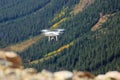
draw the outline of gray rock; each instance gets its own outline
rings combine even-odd
[[[110,71],[106,73],[105,76],[112,79],[116,80],[120,80],[120,72],[116,71]]]
[[[25,72],[29,74],[36,74],[37,72],[37,70],[33,68],[27,68],[23,70],[25,71],[23,72]]]
[[[8,67],[12,66],[12,63],[8,61],[0,59],[0,65],[3,66]]]
[[[78,71],[79,72],[74,72],[73,80],[93,80],[95,76],[92,74],[88,72],[84,72]]]
[[[72,72],[68,71],[58,71],[60,72],[55,72],[54,75],[54,80],[72,80],[73,74]]]

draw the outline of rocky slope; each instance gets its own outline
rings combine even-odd
[[[102,74],[95,76],[92,74],[88,72],[76,71],[71,72],[69,71],[63,70],[65,71],[51,72],[50,72],[46,70],[42,70],[41,72],[37,72],[37,70],[33,68],[27,68],[25,69],[22,64],[21,58],[16,53],[12,52],[4,51],[0,51],[0,80],[120,80],[120,72],[116,71],[112,71],[105,73],[107,74]]]

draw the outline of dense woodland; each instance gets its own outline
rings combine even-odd
[[[20,0],[14,1],[16,0],[10,0],[10,2],[7,1],[9,0],[2,0],[0,4],[0,9],[2,13],[0,13],[0,47],[6,47],[8,45],[14,44],[22,41],[32,37],[36,35],[40,34],[41,30],[45,28],[49,28],[55,22],[51,22],[54,17],[54,15],[58,13],[62,9],[67,7],[71,7],[75,5],[79,0],[58,0],[60,1],[52,0],[28,0],[22,1],[24,0]],[[7,4],[8,5],[6,5],[3,4]],[[4,6],[3,6],[1,5],[5,5]]]
[[[120,42],[119,44],[120,39],[119,36],[120,34],[118,30],[120,29],[119,24],[120,26],[120,13],[118,13],[113,17],[111,17],[109,21],[103,25],[101,29],[95,32],[91,32],[89,35],[87,32],[87,36],[82,37],[82,38],[78,39],[74,45],[68,49],[64,50],[62,53],[55,57],[53,57],[49,60],[47,60],[41,63],[40,61],[38,64],[29,65],[31,66],[29,67],[35,67],[40,70],[44,68],[45,69],[47,69],[51,71],[60,70],[65,70],[63,69],[72,70],[77,70],[88,71],[92,72],[96,74],[100,73],[104,73],[110,70],[116,70],[120,71],[120,61],[119,63],[120,57]],[[105,31],[106,33],[106,35],[101,32],[101,31]],[[95,34],[98,34],[99,36],[97,39]]]
[[[118,0],[95,0],[95,2],[85,9],[80,13],[76,15],[72,15],[71,13],[75,5],[79,3],[79,0],[24,0],[26,1],[20,0],[0,0],[0,48],[3,48],[7,46],[21,42],[27,39],[29,39],[40,34],[42,29],[47,28],[49,28],[54,24],[62,19],[66,18],[68,19],[58,26],[59,28],[63,28],[65,29],[65,33],[61,36],[59,36],[59,41],[55,42],[48,42],[47,38],[43,38],[39,41],[31,46],[26,50],[24,52],[18,53],[23,59],[24,65],[27,67],[34,67],[39,70],[46,69],[51,70],[49,71],[64,70],[64,69],[71,70],[80,70],[93,72],[94,74],[103,73],[110,70],[116,70],[120,71],[120,39],[120,32],[119,34],[120,26],[120,1]],[[59,54],[49,59],[42,62],[40,62],[36,64],[30,64],[26,63],[27,60],[32,61],[43,58],[48,53],[53,51],[66,44],[68,44],[73,41],[75,41],[74,45],[64,50]],[[92,33],[91,29],[96,23],[99,20],[101,12],[104,15],[109,14],[113,14],[115,15],[110,16],[107,22],[103,24],[101,28],[93,32]],[[62,10],[66,13],[60,17],[58,17],[54,22],[53,20],[56,14],[59,14]]]

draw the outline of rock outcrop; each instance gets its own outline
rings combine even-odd
[[[22,62],[20,56],[13,52],[11,52],[5,51],[7,52],[3,51],[0,51],[0,63],[5,63],[1,65],[7,66],[13,68],[22,68],[23,66],[22,67]]]
[[[96,76],[95,76],[92,74],[88,72],[83,72],[77,71],[73,72],[67,71],[60,71],[52,73],[52,72],[45,70],[40,71],[42,72],[37,72],[37,70],[33,68],[28,68],[24,69],[22,65],[22,62],[20,56],[13,52],[10,52],[0,51],[0,80],[120,80],[120,72],[116,71],[112,71],[105,73],[107,74],[103,74]]]

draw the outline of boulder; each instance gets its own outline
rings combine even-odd
[[[57,72],[56,72],[52,75],[54,75],[54,80],[72,80],[73,74],[72,72],[68,71],[59,71]]]
[[[74,72],[74,75],[72,80],[92,80],[96,77],[94,75],[88,72],[84,72],[78,71],[80,72]]]
[[[111,80],[104,75],[105,74],[101,74],[97,76],[96,75],[95,80]]]
[[[1,61],[0,65],[5,65],[6,65],[12,68],[23,68],[22,63],[22,61],[19,55],[18,56],[15,52],[9,51],[11,52],[5,51],[0,51],[0,56],[1,54],[0,59],[0,63]],[[3,63],[4,63],[5,64],[3,64]]]
[[[120,80],[120,72],[116,71],[110,71],[106,73],[105,76],[112,79],[116,80]]]

